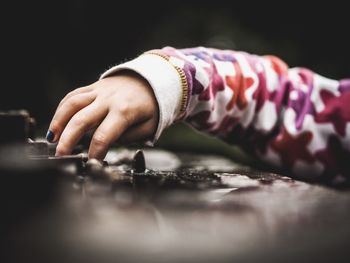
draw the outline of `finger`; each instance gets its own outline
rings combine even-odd
[[[69,154],[71,153],[74,147],[86,132],[99,124],[103,119],[106,115],[108,110],[106,106],[100,104],[100,103],[95,102],[81,110],[73,116],[64,129],[58,143],[56,150],[56,154],[57,156]]]
[[[129,125],[129,123],[126,118],[122,114],[118,114],[114,112],[110,112],[96,130],[92,138],[90,145],[88,154],[89,158],[94,158],[98,159],[103,160],[107,152],[109,147],[114,141],[118,139],[121,134],[126,130]]]
[[[122,134],[118,140],[118,142],[122,143],[123,144],[127,144],[141,141],[145,140],[149,138],[154,134],[157,127],[155,126],[157,125],[153,119],[149,120],[136,125],[129,128]]]
[[[91,93],[82,93],[72,97],[64,103],[61,107],[57,109],[51,122],[49,128],[48,136],[47,137],[48,141],[52,142],[56,142],[60,138],[61,134],[68,122],[72,117],[75,114],[83,108],[87,106],[93,102],[95,98],[95,95]],[[50,134],[51,138],[48,138]]]
[[[93,89],[93,87],[91,86],[87,86],[79,88],[78,88],[70,92],[62,99],[57,108],[61,107],[63,104],[64,103],[70,98],[76,95],[92,91]]]

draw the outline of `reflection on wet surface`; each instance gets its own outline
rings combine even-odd
[[[5,232],[5,239],[8,256],[18,260],[31,260],[49,262],[75,261],[94,262],[114,261],[129,262],[168,262],[191,261],[198,262],[237,261],[244,262],[279,261],[288,262],[317,260],[346,259],[348,252],[346,248],[350,237],[350,195],[348,191],[339,191],[290,179],[276,174],[258,171],[238,164],[222,157],[196,154],[176,154],[159,150],[147,150],[137,154],[135,160],[135,151],[109,152],[106,160],[108,164],[90,160],[81,167],[74,165],[40,165],[28,171],[7,171],[9,176],[3,175],[7,190],[2,193],[13,204],[17,199],[18,209],[11,207],[8,213],[12,213]],[[28,213],[22,212],[24,198],[31,209]],[[25,182],[26,186],[18,187],[18,180]],[[38,199],[30,200],[34,190]]]

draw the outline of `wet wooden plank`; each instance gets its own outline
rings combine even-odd
[[[338,190],[294,180],[277,174],[255,170],[219,156],[191,154],[176,154],[163,151],[145,151],[146,166],[150,170],[143,174],[134,174],[124,166],[112,166],[108,168],[123,175],[123,180],[105,181],[88,178],[80,185],[68,183],[62,187],[56,201],[44,212],[27,223],[17,228],[13,235],[16,240],[13,244],[17,251],[22,251],[19,257],[59,261],[78,257],[87,258],[92,261],[112,261],[117,258],[127,262],[173,262],[184,261],[207,262],[220,261],[259,262],[266,261],[301,262],[338,260],[345,262],[349,255],[347,244],[349,244],[350,194],[348,190]],[[112,163],[122,154],[110,153],[107,159]],[[128,176],[133,180],[125,181]]]

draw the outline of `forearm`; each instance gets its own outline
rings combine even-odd
[[[350,96],[348,91],[350,87],[349,82],[345,80],[340,82],[324,78],[306,69],[299,68],[288,69],[287,65],[276,57],[251,55],[243,52],[227,51],[203,48],[178,50],[168,47],[163,49],[151,51],[142,56],[152,60],[163,61],[164,65],[156,73],[163,76],[163,86],[157,83],[158,89],[164,89],[163,93],[172,93],[172,99],[166,99],[167,103],[163,108],[174,107],[164,115],[170,116],[158,128],[158,137],[162,130],[178,119],[185,120],[198,129],[218,136],[227,141],[235,143],[264,160],[279,167],[287,168],[294,174],[312,179],[322,174],[345,174],[347,165],[341,167],[340,161],[350,143],[346,129],[346,124],[350,117],[350,109],[346,102]],[[159,95],[158,102],[161,105],[163,95]],[[150,77],[153,82],[154,71]],[[181,76],[185,76],[184,82]]]

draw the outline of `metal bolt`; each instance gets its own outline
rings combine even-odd
[[[136,173],[144,173],[146,169],[145,159],[144,154],[142,150],[137,150],[133,158],[132,165],[133,171]]]

